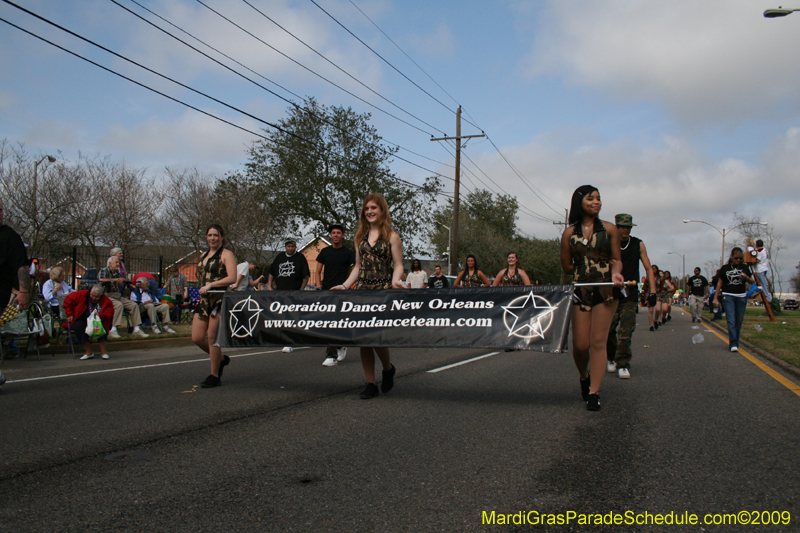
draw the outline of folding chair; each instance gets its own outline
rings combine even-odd
[[[30,320],[31,314],[29,310],[21,312],[11,321],[0,327],[0,362],[5,358],[2,340],[7,339],[17,340],[21,344],[22,337],[27,337],[27,342],[25,354],[26,358],[32,341],[36,346],[37,357],[40,359],[40,352],[38,342],[35,341],[39,335],[44,329],[40,322]]]

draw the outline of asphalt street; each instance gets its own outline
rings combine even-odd
[[[155,531],[344,531],[349,532],[456,531],[798,531],[800,513],[797,451],[800,447],[800,388],[785,375],[783,384],[765,371],[781,372],[768,364],[755,365],[744,353],[730,353],[724,340],[676,309],[672,321],[655,332],[647,331],[645,313],[639,313],[630,380],[606,374],[601,391],[602,411],[589,413],[581,400],[577,374],[570,354],[503,352],[470,361],[491,350],[393,349],[398,374],[394,391],[367,402],[358,398],[364,380],[356,348],[338,367],[323,368],[324,348],[306,348],[287,355],[274,348],[229,352],[233,359],[217,389],[197,388],[208,373],[208,360],[193,346],[112,353],[112,360],[74,361],[63,355],[38,361],[5,362],[1,368],[10,380],[0,397],[0,527],[4,531]],[[735,514],[747,510],[749,520],[780,520],[780,512],[790,513],[790,522],[776,525],[581,525],[577,516],[567,525],[513,524],[515,514],[536,520],[537,513],[646,516]],[[117,452],[131,452],[118,461],[107,460]],[[700,332],[705,342],[693,344],[692,337]],[[498,523],[499,515],[508,516],[509,526]]]

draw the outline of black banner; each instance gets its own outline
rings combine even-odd
[[[566,351],[573,285],[541,285],[524,287],[319,291],[267,291],[226,292],[223,301],[217,343],[222,347],[286,346],[338,346],[508,348],[557,353]]]

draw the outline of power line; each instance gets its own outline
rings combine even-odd
[[[120,4],[115,0],[108,0],[148,24],[226,69],[259,87],[289,104],[300,110],[302,106],[262,85],[221,62],[143,17]],[[144,6],[135,0],[130,0],[131,2],[200,43],[263,79],[273,84],[299,99],[304,100],[304,98],[252,69],[202,40]],[[430,158],[386,139],[382,139],[387,143],[412,154],[442,165],[452,166]],[[321,117],[323,121],[347,135],[352,137],[352,134]],[[368,143],[382,151],[386,152],[382,146]],[[405,161],[405,159],[395,154],[391,155]]]
[[[364,83],[332,61],[315,49],[254,6],[247,0],[241,0],[258,13],[313,52],[334,67],[371,92],[399,110],[403,112],[429,127],[436,130],[443,131],[429,123],[396,104]]]
[[[32,32],[21,27],[1,17],[1,21],[29,35],[93,65],[143,88],[202,114],[263,139],[269,142],[285,148],[307,154],[298,148],[277,142],[265,136],[210,113],[144,84],[98,63]],[[202,95],[258,121],[266,124],[284,133],[310,145],[315,147],[314,143],[276,125],[270,123],[207,95],[190,87],[186,86],[114,52],[106,49],[100,45],[91,41],[15,4],[9,0],[2,1],[25,12],[78,38],[155,74],[197,93]],[[380,172],[383,176],[419,189],[424,187],[413,183],[412,183],[385,172]],[[351,159],[336,157],[345,161],[357,164],[359,163]],[[424,169],[436,175],[437,173]]]
[[[277,53],[299,66],[305,70],[330,84],[367,105],[417,130],[423,133],[430,135],[430,133],[373,104],[351,92],[294,59],[263,40],[207,5],[200,0],[195,0],[200,4],[221,18],[249,35]]]

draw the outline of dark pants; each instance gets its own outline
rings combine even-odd
[[[92,339],[100,341],[107,341],[107,333],[100,337],[91,337],[85,333],[88,317],[75,320],[70,326],[71,331],[75,334],[74,338],[78,340],[78,344],[90,343]]]
[[[612,321],[609,332],[607,344],[607,357],[609,361],[615,361],[618,368],[627,368],[632,357],[631,343],[632,335],[636,326],[636,316],[638,303],[634,301],[621,301],[618,306]]]

